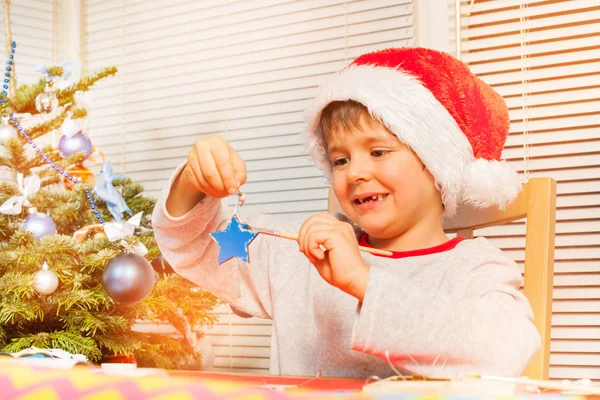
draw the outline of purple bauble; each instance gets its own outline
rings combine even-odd
[[[62,157],[65,158],[69,156],[78,152],[83,152],[86,158],[91,154],[92,150],[92,143],[89,137],[80,132],[71,137],[64,135],[60,138],[58,145],[59,152]]]
[[[154,286],[155,280],[155,272],[151,265],[145,258],[133,253],[128,254],[121,254],[109,262],[103,274],[103,286],[111,298],[120,303],[137,303],[145,299],[151,292]]]
[[[34,212],[29,215],[24,221],[21,226],[21,229],[29,231],[33,233],[36,239],[40,239],[44,236],[57,233],[56,225],[54,221],[48,215],[38,212]]]

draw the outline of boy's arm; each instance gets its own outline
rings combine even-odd
[[[452,296],[445,296],[425,289],[405,276],[391,271],[377,268],[372,268],[364,301],[360,304],[353,331],[352,348],[384,359],[388,356],[394,364],[411,369],[419,366],[444,365],[462,366],[465,372],[482,373],[507,376],[520,375],[540,346],[539,334],[532,322],[533,316],[528,302],[518,289],[522,278],[516,264],[501,256],[476,265],[466,276]]]
[[[222,206],[220,200],[207,196],[200,202],[195,203],[190,210],[178,216],[171,215],[167,209],[166,199],[173,196],[174,181],[182,169],[183,164],[175,172],[167,187],[158,200],[153,213],[153,226],[156,240],[162,254],[177,273],[245,313],[262,318],[271,318],[272,314],[271,293],[273,280],[269,269],[270,258],[276,250],[271,251],[272,245],[257,237],[251,244],[251,265],[235,258],[219,265],[218,261],[219,247],[210,237],[210,233],[224,229],[231,217],[231,212]],[[252,219],[244,215],[244,222],[251,223]]]
[[[190,189],[191,184],[188,175],[189,175],[188,170],[184,167],[187,163],[182,167],[177,168],[175,176],[170,187],[170,192],[167,194],[165,206],[166,213],[175,218],[183,216],[189,212],[205,198],[206,194]]]

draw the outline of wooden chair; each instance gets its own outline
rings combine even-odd
[[[535,319],[534,323],[540,334],[542,346],[540,350],[531,361],[524,374],[532,379],[549,379],[549,372],[554,262],[556,203],[556,182],[550,178],[532,178],[524,187],[517,199],[503,210],[492,208],[480,210],[468,207],[460,207],[455,217],[451,219],[444,219],[444,229],[449,233],[455,232],[459,236],[472,239],[474,230],[526,218],[526,234],[524,280],[524,293],[532,307]],[[340,211],[339,205],[331,189],[329,195],[329,211]]]

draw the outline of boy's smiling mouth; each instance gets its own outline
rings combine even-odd
[[[352,203],[360,209],[365,210],[371,209],[384,200],[388,195],[388,193],[363,193],[365,194],[356,195],[352,197]]]

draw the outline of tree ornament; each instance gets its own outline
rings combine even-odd
[[[81,132],[80,132],[70,137],[64,134],[60,139],[58,145],[59,152],[61,157],[65,158],[69,156],[78,152],[83,152],[86,158],[91,154],[92,150],[92,143],[89,137]]]
[[[120,303],[138,303],[145,299],[151,292],[154,286],[155,280],[155,272],[151,265],[145,258],[133,253],[124,253],[111,260],[107,266],[103,274],[103,286],[111,298]]]
[[[18,133],[16,129],[11,125],[8,122],[9,118],[7,117],[2,117],[2,123],[0,126],[0,145],[4,145],[5,141],[11,138],[16,138],[18,137]]]
[[[0,213],[8,215],[17,215],[22,213],[23,207],[33,207],[29,200],[41,187],[41,181],[38,175],[34,173],[27,177],[26,178],[20,171],[17,175],[17,187],[20,195],[13,196],[0,205]]]
[[[94,184],[95,180],[94,173],[84,166],[82,162],[81,163],[75,164],[66,168],[65,171],[69,173],[73,177],[77,178],[83,183],[90,186]],[[70,190],[73,189],[74,185],[75,185],[73,181],[65,177],[63,179],[66,188]]]
[[[34,208],[31,208],[28,216],[21,225],[21,229],[29,231],[33,233],[36,239],[39,239],[47,235],[57,233],[56,225],[50,216],[39,212]]]
[[[80,125],[77,121],[72,119],[72,111],[68,111],[67,116],[64,120],[60,128],[61,132],[68,137],[71,137],[75,135],[81,131],[81,129]]]
[[[162,254],[154,260],[151,264],[156,272],[161,276],[169,275],[170,274],[174,273],[174,271],[172,267],[167,261]]]
[[[50,270],[48,265],[45,261],[41,268],[34,276],[34,286],[35,290],[44,295],[49,295],[55,292],[58,286],[59,282],[58,278],[54,272]]]
[[[249,255],[248,246],[253,239],[257,236],[257,233],[251,231],[244,228],[236,215],[234,215],[227,226],[224,230],[211,233],[210,235],[220,248],[218,263],[221,264],[234,257],[238,258],[246,262],[249,262]]]
[[[37,95],[35,100],[35,104],[37,111],[43,114],[47,114],[52,112],[57,107],[59,102],[50,85],[46,85],[43,92]]]
[[[113,181],[121,177],[113,174],[111,161],[107,161],[102,164],[100,171],[100,173],[103,179],[103,183],[94,185],[94,193],[105,202],[109,211],[117,222],[121,222],[123,212],[127,212],[131,216],[132,212],[122,195],[113,185]]]
[[[65,176],[68,180],[73,180],[74,183],[81,184],[81,180],[72,176],[66,172],[53,162],[48,156],[33,141],[29,134],[24,130],[19,121],[13,113],[10,113],[9,115],[22,136],[23,136],[28,143],[32,145],[38,155],[45,163],[49,165],[54,169],[60,174]],[[91,207],[96,218],[100,224],[104,224],[104,221],[100,212],[97,208],[90,189],[85,187],[84,192],[85,190],[86,197]]]
[[[220,249],[219,254],[218,263],[221,264],[234,257],[238,258],[246,262],[249,262],[249,255],[248,246],[258,234],[247,228],[247,225],[240,223],[237,215],[239,207],[243,205],[246,199],[246,195],[238,190],[234,212],[232,218],[227,226],[224,230],[211,233],[210,236],[216,242]]]

